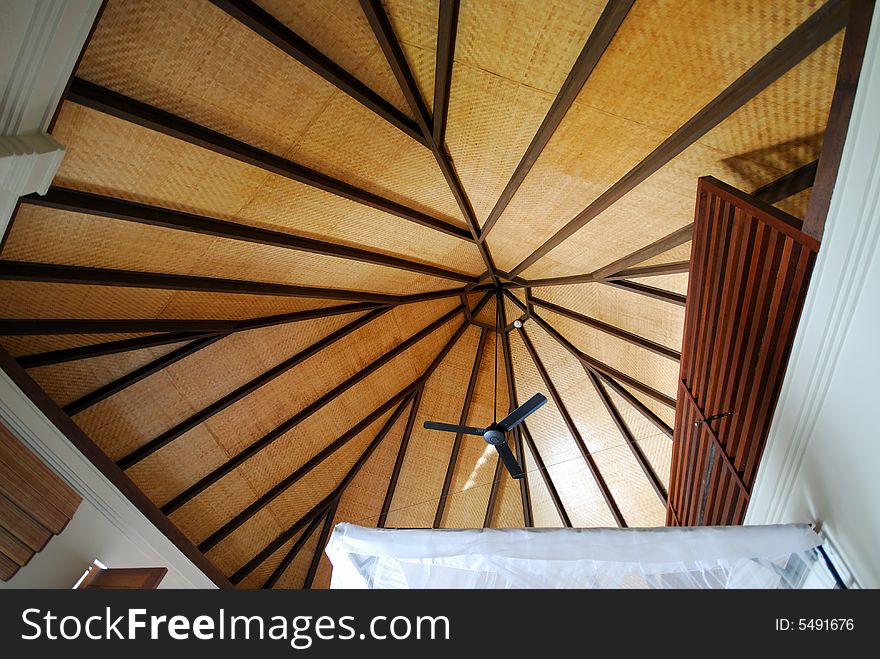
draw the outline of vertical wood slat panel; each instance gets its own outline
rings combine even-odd
[[[708,176],[699,180],[680,372],[681,384],[677,403],[667,518],[667,525],[718,525],[742,523],[773,416],[819,243],[800,230],[800,221],[745,193]],[[722,414],[726,415],[707,422],[701,420]]]
[[[81,497],[24,445],[5,427],[0,424],[0,579],[8,580],[38,552],[44,547],[53,534],[60,533],[74,515],[81,501]]]

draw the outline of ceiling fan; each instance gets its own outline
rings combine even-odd
[[[487,444],[492,445],[496,450],[512,478],[519,479],[524,478],[524,472],[508,446],[506,434],[518,426],[530,415],[547,402],[546,397],[539,392],[514,410],[500,421],[497,420],[498,350],[498,339],[501,323],[501,298],[499,292],[496,304],[495,343],[493,423],[485,428],[480,428],[457,425],[433,421],[424,421],[424,428],[452,432],[457,434],[481,436]]]

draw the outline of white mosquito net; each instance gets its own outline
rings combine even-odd
[[[814,550],[822,541],[808,525],[622,529],[449,529],[431,530],[377,529],[343,523],[336,525],[326,550],[333,565],[331,588],[769,588],[798,588],[816,559]]]

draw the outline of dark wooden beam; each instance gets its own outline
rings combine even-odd
[[[168,333],[163,335],[167,340],[151,337],[152,341],[132,343],[136,347],[127,349],[137,349],[151,345],[162,345],[210,335],[230,334],[234,326],[232,321],[218,320],[160,319],[41,319],[0,319],[0,336],[52,335],[73,334],[119,334],[149,332]],[[112,342],[118,345],[130,345],[119,342]],[[41,364],[28,363],[28,367]],[[92,351],[81,351],[87,355]],[[39,355],[33,355],[35,360]]]
[[[359,248],[336,244],[283,232],[238,223],[90,193],[57,187],[51,187],[46,195],[33,194],[22,198],[23,203],[72,212],[233,240],[334,257],[403,270],[468,283],[478,282],[478,277],[432,265]]]
[[[580,361],[593,369],[622,383],[673,409],[676,407],[676,400],[669,396],[612,367],[581,351],[536,313],[531,318],[537,323],[561,345]]]
[[[456,433],[452,448],[433,523],[432,528],[440,528],[450,487],[452,482],[463,436],[463,433]],[[467,421],[488,334],[487,330],[483,329],[480,333],[480,337],[463,403],[459,421],[459,425],[465,425]]]
[[[600,282],[606,285],[625,290],[673,304],[684,307],[686,304],[686,296],[670,291],[632,281],[619,279],[607,279]]]
[[[318,50],[284,24],[253,2],[246,0],[211,0],[212,3],[252,30],[260,36],[338,88],[409,136],[425,145],[425,141],[416,122]]]
[[[580,274],[566,276],[525,280],[521,278],[516,278],[512,281],[506,281],[503,285],[503,289],[518,289],[578,284],[587,283],[593,283],[597,281],[592,274]]]
[[[438,32],[436,56],[433,113],[433,131],[432,135],[434,144],[439,145],[444,145],[448,107],[456,40],[456,36],[460,4],[459,0],[440,0],[439,5]]]
[[[533,527],[534,523],[529,484],[529,474],[526,468],[523,448],[522,431],[517,428],[514,433],[514,442],[515,454],[518,462],[523,469],[524,475],[519,483],[524,523],[524,527]],[[501,336],[505,370],[509,401],[509,411],[513,411],[519,405],[509,338],[509,334],[505,332]],[[502,323],[507,327],[507,316],[505,306],[502,300],[501,309]],[[500,467],[500,458],[497,458],[496,473]]]
[[[264,561],[277,551],[303,528],[327,512],[331,510],[335,513],[336,507],[345,489],[358,473],[388,433],[412,397],[408,395],[400,404],[391,417],[382,427],[339,484],[309,511],[279,535],[230,577],[231,583],[238,583]],[[322,548],[326,542],[325,538],[324,544],[318,543]]]
[[[845,26],[848,13],[848,0],[830,0],[779,43],[626,174],[592,202],[510,272],[517,276],[567,239],[695,142],[813,52]]]
[[[584,366],[585,371],[590,381],[621,435],[629,447],[640,467],[665,508],[668,504],[668,492],[657,475],[638,442],[637,442],[622,416],[594,371]]]
[[[534,460],[537,470],[540,474],[556,509],[561,521],[566,528],[572,528],[572,523],[565,509],[558,492],[554,484],[547,468],[529,431],[526,422],[521,425],[522,430],[522,434]]]
[[[338,495],[328,508],[322,529],[315,550],[313,557],[308,569],[303,585],[303,589],[311,589],[312,585],[332,528],[335,515],[339,502]]]
[[[423,135],[428,142],[429,146],[433,144],[432,118],[418,87],[389,19],[380,0],[360,0],[361,7],[368,21],[388,63],[398,83],[407,103],[413,112]],[[454,43],[449,45],[454,49]]]
[[[569,432],[602,494],[618,526],[625,529],[627,525],[615,500],[591,453],[587,447],[573,419],[570,415],[560,395],[529,337],[524,329],[520,328],[519,332],[524,344],[563,420]]]
[[[321,521],[321,516],[316,516],[305,530],[296,541],[269,577],[260,588],[267,589],[273,588],[277,582],[300,552],[317,528]]]
[[[220,412],[226,409],[270,382],[285,373],[384,314],[389,310],[385,308],[372,311],[357,318],[243,384],[204,408],[196,412],[131,452],[116,463],[123,469],[128,469]]]
[[[62,408],[68,415],[73,416],[106,399],[116,394],[130,386],[146,378],[220,340],[227,335],[217,335],[192,341],[166,354],[155,359],[141,367],[134,370],[90,392],[67,404]]]
[[[466,194],[452,161],[443,144],[434,142],[432,119],[383,6],[381,0],[360,0],[361,6],[407,102],[412,110],[456,202],[468,226],[472,238],[476,243],[483,261],[494,280],[495,265],[486,245],[479,241],[480,229],[473,207]]]
[[[594,281],[608,278],[649,259],[664,253],[674,248],[691,241],[693,234],[693,222],[661,238],[646,246],[634,251],[595,271],[590,275]]]
[[[804,220],[803,232],[821,241],[830,204],[831,196],[836,182],[860,76],[874,9],[874,0],[850,0],[850,10],[846,25],[846,31],[837,74],[837,80],[825,132],[814,184]]]
[[[335,497],[339,496],[354,478],[380,442],[381,438],[377,437],[367,448],[334,491],[310,510],[306,515],[280,534],[265,547],[252,559],[233,574],[230,578],[231,583],[237,583],[282,546],[288,540],[313,519],[315,515],[320,515],[330,504]],[[461,323],[458,329],[419,378],[411,384],[412,392],[424,385],[467,328],[467,321]]]
[[[272,296],[313,298],[393,304],[399,302],[400,296],[337,289],[310,287],[286,284],[207,277],[72,266],[11,261],[0,261],[0,279],[7,280],[156,289]]]
[[[374,360],[368,365],[341,383],[299,412],[291,417],[219,467],[199,483],[220,477],[270,444],[317,410],[383,366],[394,358],[462,312],[460,306],[453,309],[404,341]],[[191,422],[196,417],[207,417],[232,403],[224,400],[232,395],[220,400],[227,404],[215,409],[220,401],[137,448],[117,462],[123,470],[131,467],[168,444],[182,434],[179,430],[194,427]],[[299,362],[323,349],[333,341],[322,340],[290,359]]]
[[[635,0],[610,0],[603,11],[541,124],[484,224],[480,240],[484,241],[487,235],[502,214],[550,140],[593,71],[633,5]]]
[[[624,268],[616,272],[611,272],[611,266],[607,266],[593,273],[526,280],[518,277],[503,283],[503,288],[507,289],[522,288],[527,289],[541,287],[561,286],[590,283],[600,283],[604,280],[635,278],[684,273],[689,272],[690,261],[680,261],[653,265],[630,267],[623,265],[626,261],[645,260],[651,256],[643,256],[637,252],[632,255],[612,264]],[[683,242],[690,240],[691,226],[686,231],[682,232],[676,240],[687,237]],[[668,251],[668,247],[661,251]]]
[[[453,289],[445,289],[399,296],[395,299],[397,304],[407,304],[456,296],[458,296],[463,288],[455,288]]]
[[[345,432],[260,496],[201,542],[198,546],[201,552],[207,552],[222,541],[305,476],[314,468],[329,458],[385,414],[396,405],[397,408],[380,430],[379,435],[384,437],[399,417],[412,397],[411,387],[407,386],[373,410]],[[164,514],[170,514],[192,499],[194,495],[187,492],[175,498],[162,507]]]
[[[755,190],[752,195],[769,204],[774,204],[812,187],[814,182],[819,161],[817,159],[792,171],[777,179]]]
[[[420,386],[416,391],[396,458],[392,472],[383,502],[379,518],[377,521],[377,528],[384,528],[391,506],[394,494],[416,419],[424,390],[424,386]]]
[[[531,302],[535,305],[594,328],[674,361],[680,361],[680,353],[672,349],[643,337],[596,319],[544,300],[532,297]]]
[[[264,150],[252,146],[183,118],[84,80],[77,78],[71,85],[65,98],[70,101],[155,131],[321,190],[459,238],[469,238],[469,232],[446,221],[408,207]]]
[[[26,368],[60,363],[175,343],[225,335],[230,333],[325,317],[373,310],[380,306],[373,303],[355,303],[350,304],[275,315],[245,320],[225,321],[233,324],[233,329],[228,332],[174,332],[101,343],[28,355],[16,358],[18,362]],[[29,321],[37,331],[28,333],[45,334],[44,327],[37,318]],[[53,320],[52,323],[60,323],[63,330],[68,320]],[[188,327],[194,327],[193,323],[203,321],[184,321]],[[104,321],[93,321],[77,320],[80,324]]]
[[[655,413],[625,387],[615,380],[604,373],[594,370],[599,376],[601,380],[607,384],[613,389],[644,417],[664,434],[671,439],[673,436],[673,429],[668,425]]]
[[[620,279],[637,278],[675,274],[689,273],[691,263],[687,260],[673,262],[642,266],[638,266],[626,269],[609,276],[605,279]]]
[[[113,462],[60,408],[10,355],[0,346],[0,367],[31,401],[36,407],[71,443],[101,473],[162,533],[200,570],[212,581],[221,588],[229,588],[232,584],[193,544],[124,473]]]
[[[337,494],[335,490],[315,505],[302,517],[275,538],[272,542],[249,561],[238,569],[229,577],[229,581],[236,586],[249,574],[298,533],[309,526],[316,519],[321,519]]]

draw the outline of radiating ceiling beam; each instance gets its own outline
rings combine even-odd
[[[689,273],[691,263],[687,260],[643,266],[632,267],[607,276],[606,279],[620,279],[637,278],[677,274]]]
[[[316,518],[321,520],[337,494],[335,490],[326,497],[320,501],[298,520],[278,536],[266,547],[250,560],[235,571],[228,579],[231,584],[236,585],[273,554],[298,533],[312,524]]]
[[[147,457],[206,421],[215,415],[228,408],[287,372],[386,313],[390,309],[385,308],[374,310],[357,318],[241,385],[207,406],[197,411],[131,452],[117,462],[121,468],[128,469]]]
[[[478,282],[478,277],[432,265],[359,248],[336,244],[281,231],[272,230],[209,217],[86,192],[52,186],[45,195],[32,194],[22,198],[22,203],[55,209],[209,236],[328,256],[402,270],[467,283]]]
[[[381,306],[374,303],[356,303],[261,317],[245,320],[221,321],[232,323],[232,330],[217,332],[179,331],[87,345],[21,356],[16,359],[23,367],[28,368],[60,363],[188,341],[225,336],[232,333],[307,320],[372,310]],[[33,323],[37,334],[46,334],[39,318],[25,322]],[[187,327],[206,327],[195,323],[213,323],[218,321],[183,321]],[[75,323],[96,322],[101,323],[105,321],[74,320]],[[64,324],[71,320],[50,320],[50,322]]]
[[[845,141],[849,126],[867,44],[875,2],[874,0],[850,0],[850,10],[847,19],[845,35],[838,68],[836,84],[826,125],[816,174],[802,229],[807,234],[821,241],[831,200],[841,163]]]
[[[439,0],[438,35],[437,39],[433,113],[433,127],[432,136],[434,144],[444,145],[456,40],[457,27],[460,4],[460,0]]]
[[[161,340],[157,337],[150,337],[152,341],[130,343],[112,342],[121,345],[134,345],[136,348],[126,348],[120,351],[178,342],[203,336],[227,334],[233,331],[233,321],[219,320],[158,319],[69,319],[59,318],[53,319],[39,318],[37,319],[0,319],[0,336],[16,336],[82,334],[122,334],[148,332],[169,333],[164,335],[169,340]],[[28,367],[41,364],[27,363]],[[43,355],[33,355],[35,360]],[[82,351],[87,355],[92,351]],[[71,361],[71,359],[64,359],[60,361]],[[85,357],[73,357],[77,359]]]
[[[525,457],[523,447],[522,430],[518,427],[514,432],[514,445],[517,461],[523,469],[524,475],[519,482],[524,524],[525,527],[534,527],[534,522],[529,483],[529,475],[525,465]],[[518,397],[511,352],[509,334],[505,331],[501,336],[505,370],[509,401],[509,413],[519,406]],[[502,323],[507,327],[507,318],[506,309],[502,299],[500,304]],[[500,455],[497,459],[496,472],[500,469]],[[487,508],[487,518],[491,513],[491,509]]]
[[[693,222],[655,241],[650,244],[620,258],[609,264],[598,269],[591,274],[594,281],[603,279],[613,276],[631,267],[668,251],[692,240],[693,230]]]
[[[424,391],[424,385],[420,385],[416,391],[392,471],[377,523],[377,528],[384,528],[391,506],[398,481],[421,402]]]
[[[593,369],[622,383],[673,409],[676,407],[676,400],[669,396],[612,367],[581,351],[536,313],[530,317],[536,322],[562,346],[580,361]],[[504,292],[514,299],[509,293]]]
[[[289,297],[295,297],[394,304],[401,300],[401,296],[338,289],[311,287],[287,284],[197,276],[134,271],[12,261],[0,261],[0,280],[24,281],[153,289]]]
[[[456,433],[451,451],[445,476],[432,525],[436,529],[440,528],[446,504],[454,474],[463,437],[463,433]],[[460,415],[459,425],[463,427],[467,422],[488,334],[487,330],[481,329],[480,336]]]
[[[675,361],[680,361],[680,353],[668,347],[594,318],[539,298],[531,298],[532,304],[538,306],[585,325],[592,327],[605,333]]]
[[[353,386],[358,383],[462,312],[462,307],[458,306],[380,356],[302,410],[285,421],[202,479],[199,483],[224,475],[259,451],[272,443],[325,404],[330,402]],[[123,469],[128,469],[177,438],[181,433],[176,432],[177,427],[190,426],[187,420],[135,449],[116,463]],[[321,350],[327,346],[319,343],[303,351],[314,355],[319,350],[313,350],[316,345]],[[204,410],[196,415],[204,415]],[[211,410],[213,406],[206,409]]]
[[[524,328],[520,328],[519,333],[528,352],[570,434],[581,454],[618,526],[625,529],[627,525],[614,498],[591,453],[587,447],[573,419],[570,415],[564,403],[542,361]]]
[[[521,288],[525,289],[541,287],[563,286],[590,283],[600,283],[604,280],[635,278],[684,273],[689,272],[690,265],[689,261],[678,261],[676,262],[624,268],[616,272],[608,272],[608,268],[604,267],[599,271],[583,274],[527,280],[517,277],[503,283],[503,288],[508,289]],[[691,227],[687,227],[688,231],[684,234],[689,241]],[[644,260],[651,257],[638,255],[639,260]]]
[[[613,389],[644,417],[666,436],[672,439],[673,435],[673,429],[668,425],[655,413],[625,387],[615,380],[604,373],[594,370],[599,376],[601,380],[607,384]]]
[[[332,528],[336,512],[339,502],[339,497],[337,497],[328,508],[322,529],[313,556],[303,583],[303,589],[311,589],[326,545]]]
[[[593,71],[633,5],[635,0],[609,0],[541,124],[484,224],[480,239],[484,241],[489,232],[500,217],[550,140]]]
[[[267,589],[271,589],[278,581],[314,533],[321,521],[321,516],[316,516],[309,525],[292,546],[279,563],[270,576],[263,584],[260,588]]]
[[[250,145],[170,113],[76,77],[67,92],[66,100],[158,132],[292,180],[459,238],[470,238],[469,232],[446,221],[408,207],[269,152]]]
[[[413,112],[431,151],[469,228],[472,240],[476,242],[482,259],[494,280],[495,265],[486,245],[479,241],[480,227],[471,203],[467,196],[456,170],[443,144],[435,142],[433,135],[433,121],[385,10],[381,0],[360,0],[361,6],[406,100]],[[438,52],[438,62],[435,69],[444,65],[439,59],[448,55]],[[454,52],[454,42],[449,46]]]
[[[127,373],[100,387],[79,397],[62,408],[69,416],[73,416],[118,393],[138,382],[193,354],[223,338],[228,335],[217,335],[191,341],[176,349],[155,359],[148,363]]]
[[[542,258],[699,139],[817,49],[845,26],[849,7],[849,0],[830,0],[786,37],[626,174],[592,202],[513,269],[510,274],[517,276]]]
[[[382,436],[388,432],[412,397],[409,385],[378,406],[343,433],[335,440],[323,448],[264,493],[203,540],[198,546],[200,551],[207,552],[222,541],[269,504],[287,491],[319,465],[327,460],[395,406],[398,407],[383,426]],[[189,490],[161,507],[162,512],[169,515],[194,498],[198,492],[191,494]]]
[[[654,470],[652,465],[645,455],[610,396],[594,371],[584,366],[585,371],[590,381],[621,435],[624,439],[653,489],[660,499],[665,509],[668,504],[668,492]]]
[[[790,172],[755,190],[751,195],[769,204],[774,204],[812,187],[814,182],[819,161],[817,159]]]
[[[378,444],[375,439],[349,471],[346,476],[333,492],[315,506],[303,517],[273,539],[252,559],[233,574],[229,579],[233,584],[237,583],[276,551],[313,519],[315,515],[320,515],[327,507],[345,488],[357,474]],[[424,385],[468,327],[468,323],[464,320],[424,372],[410,386],[410,390],[414,391]]]
[[[620,279],[605,279],[600,283],[610,286],[676,305],[684,307],[686,304],[686,296],[671,291],[632,281]]]
[[[255,3],[248,0],[210,0],[213,4],[224,11],[263,38],[305,66],[409,136],[424,145],[425,141],[416,123],[408,116],[333,61],[284,24]]]
[[[547,467],[540,455],[540,453],[529,431],[526,422],[521,425],[522,430],[522,434],[534,460],[536,468],[540,474],[562,523],[567,528],[572,528],[572,523],[567,513]]]

